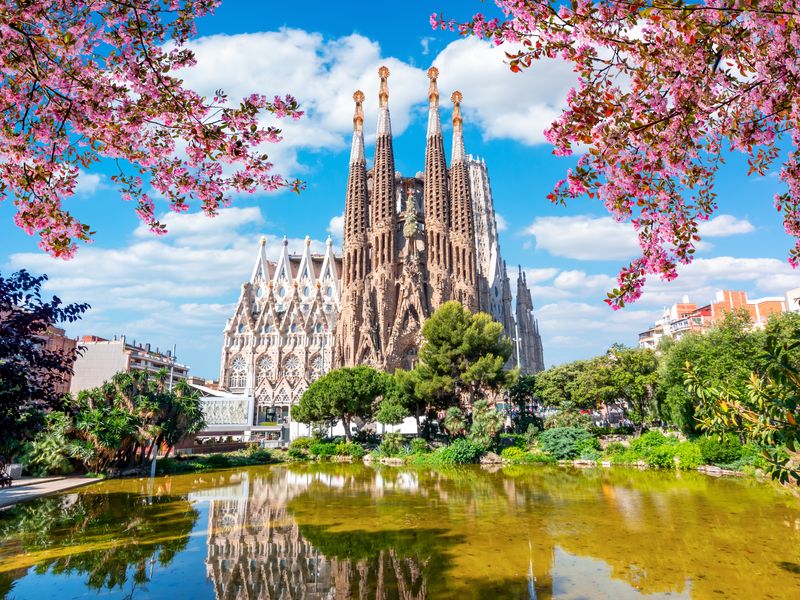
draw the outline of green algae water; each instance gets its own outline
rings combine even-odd
[[[681,598],[704,599],[800,598],[800,500],[753,480],[717,479],[699,474],[607,469],[577,470],[539,466],[503,468],[490,473],[477,467],[437,471],[335,464],[251,468],[141,480],[114,480],[32,502],[0,513],[0,599],[78,598],[367,599],[489,598],[494,599]]]

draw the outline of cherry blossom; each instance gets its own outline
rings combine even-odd
[[[479,37],[518,48],[506,54],[511,71],[520,72],[542,58],[559,58],[571,62],[580,82],[568,95],[567,107],[545,133],[557,156],[580,153],[575,166],[547,198],[562,204],[581,195],[600,200],[618,221],[630,221],[638,234],[642,255],[620,270],[617,288],[609,292],[606,302],[616,309],[640,297],[648,275],[674,280],[678,265],[691,262],[699,238],[698,227],[718,209],[713,179],[729,150],[746,154],[751,172],[763,175],[775,167],[787,190],[773,200],[783,219],[785,231],[795,240],[787,258],[792,266],[800,264],[800,42],[800,5],[794,0],[572,0],[568,3],[539,0],[494,0],[506,18],[489,20],[480,13],[464,24],[432,14],[431,26]]]
[[[266,116],[299,118],[303,113],[294,97],[254,94],[231,106],[221,89],[210,99],[185,88],[177,72],[196,64],[188,43],[196,33],[195,20],[214,11],[220,0],[4,0],[0,4],[0,200],[8,199],[16,205],[15,223],[29,234],[40,236],[40,247],[54,256],[68,258],[75,253],[78,241],[89,242],[93,231],[68,212],[63,203],[75,194],[78,173],[104,160],[116,166],[112,179],[120,189],[122,198],[133,203],[138,216],[158,235],[166,231],[165,225],[156,219],[154,197],[163,196],[174,211],[184,212],[194,203],[211,217],[230,202],[231,194],[283,188],[301,189],[303,184],[275,174],[262,145],[281,141],[280,129],[263,125]]]

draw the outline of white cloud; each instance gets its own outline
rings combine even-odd
[[[224,324],[231,313],[241,285],[248,280],[257,254],[264,220],[259,207],[247,208],[224,208],[214,220],[200,214],[171,214],[164,217],[169,223],[170,234],[156,238],[139,225],[128,243],[117,248],[85,247],[70,261],[56,260],[43,253],[18,253],[10,256],[9,265],[12,269],[23,268],[50,275],[45,287],[48,293],[57,295],[67,302],[87,302],[93,306],[79,322],[66,326],[70,335],[96,334],[105,337],[123,334],[166,348],[177,342],[181,358],[207,376],[214,375]],[[266,232],[268,257],[277,258],[282,245],[280,236]],[[305,239],[293,238],[287,240],[290,253],[303,251]],[[325,241],[311,240],[311,252],[325,252]]]
[[[99,189],[104,188],[103,177],[99,174],[93,173],[89,173],[83,170],[79,170],[76,183],[75,194],[79,196],[91,196]]]
[[[384,64],[391,68],[389,83],[393,133],[400,136],[412,120],[412,106],[426,99],[427,83],[424,71],[395,58],[384,56],[378,43],[358,34],[329,40],[318,33],[285,28],[278,31],[231,35],[216,35],[199,38],[190,44],[197,57],[197,65],[180,73],[188,86],[210,97],[216,89],[224,89],[233,104],[256,90],[267,95],[290,93],[300,101],[306,114],[300,121],[282,120],[276,122],[283,131],[284,140],[276,145],[271,144],[265,147],[278,171],[284,174],[303,170],[297,159],[297,150],[301,148],[311,150],[340,149],[346,147],[345,135],[352,131],[353,93],[356,89],[364,90],[367,99],[364,105],[367,134],[372,131],[377,120],[378,67]]]
[[[344,214],[340,215],[337,215],[331,218],[328,226],[326,229],[335,243],[341,244],[343,240],[344,228]]]
[[[440,89],[445,90],[460,89],[464,96],[465,128],[477,123],[486,139],[507,138],[531,145],[545,142],[544,131],[559,115],[566,104],[567,91],[578,81],[567,62],[556,59],[538,60],[534,67],[521,74],[512,73],[506,63],[505,51],[512,51],[516,49],[507,45],[496,47],[490,43],[468,37],[449,44],[433,61],[440,71]]]
[[[586,215],[559,217],[538,217],[522,232],[535,236],[537,249],[542,249],[555,256],[580,260],[624,260],[635,256],[640,250],[636,235],[631,224],[620,223],[609,217],[594,217]]]
[[[496,223],[498,232],[503,232],[507,231],[508,227],[508,223],[506,219],[499,213],[495,213]]]
[[[748,219],[740,219],[732,215],[726,214],[720,214],[706,222],[700,224],[699,229],[699,235],[702,237],[722,237],[740,234],[746,234],[755,231],[753,224]]]

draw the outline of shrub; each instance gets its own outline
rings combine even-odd
[[[600,456],[601,447],[598,439],[594,437],[587,437],[578,440],[576,443],[576,448],[577,454],[581,459],[588,460],[598,460]]]
[[[202,462],[209,468],[215,469],[218,468],[226,468],[231,466],[231,459],[226,454],[210,454],[206,456]]]
[[[526,455],[526,452],[522,449],[515,446],[504,448],[501,453],[501,457],[505,460],[512,462],[522,462]]]
[[[501,448],[506,448],[515,447],[523,450],[528,447],[526,435],[522,434],[511,434],[503,433],[499,436]]]
[[[290,446],[287,452],[288,457],[293,460],[306,460],[308,457],[305,451],[300,448],[296,447],[292,447]]]
[[[714,464],[716,465],[733,463],[742,457],[743,448],[738,439],[734,435],[729,435],[720,440],[716,437],[708,436],[703,436],[694,441],[699,449],[705,464]]]
[[[695,469],[704,463],[701,450],[696,443],[688,442],[683,442],[676,445],[675,455],[679,461],[678,468],[685,470]]]
[[[410,442],[410,450],[412,454],[422,454],[428,452],[428,445],[426,440],[422,438],[413,438]]]
[[[542,429],[538,427],[534,424],[529,424],[525,434],[523,435],[525,439],[525,447],[530,448],[536,441]]]
[[[472,423],[469,430],[468,437],[472,442],[486,450],[492,447],[494,439],[502,429],[503,425],[503,417],[496,409],[485,400],[477,400],[473,406]]]
[[[315,440],[314,438],[306,436],[302,436],[296,438],[290,442],[289,447],[290,449],[294,448],[299,449],[303,449],[308,450],[312,444],[317,443],[318,440]]]
[[[389,457],[398,455],[403,449],[403,437],[401,433],[397,432],[388,432],[383,434],[383,439],[379,448],[380,453]]]
[[[627,451],[627,447],[623,444],[619,442],[610,442],[603,451],[603,455],[607,457],[611,457],[623,454]]]
[[[450,436],[454,436],[460,434],[466,427],[466,420],[462,411],[457,407],[450,407],[447,411],[443,423],[444,427]]]
[[[674,459],[676,448],[671,445],[665,444],[663,445],[652,448],[647,455],[646,462],[649,467],[667,469],[676,467]]]
[[[60,475],[68,473],[73,470],[68,456],[74,454],[71,448],[72,444],[68,441],[66,433],[70,425],[70,418],[65,414],[54,410],[45,417],[45,428],[36,434],[33,440],[25,445],[25,451],[21,459],[26,466],[26,470],[35,476],[54,475]]]
[[[455,440],[448,446],[439,451],[439,457],[443,463],[450,464],[467,464],[474,463],[482,453],[484,449],[472,442],[462,438]]]
[[[668,444],[673,444],[678,443],[678,439],[672,436],[666,436],[659,431],[649,431],[632,440],[630,444],[629,449],[635,454],[645,458],[654,448]]]
[[[337,444],[333,443],[316,442],[309,445],[309,454],[318,458],[327,458],[336,455]]]
[[[558,427],[546,430],[539,435],[538,438],[542,450],[559,460],[574,459],[578,454],[578,450],[577,443],[592,436],[584,429],[573,427]]]
[[[358,459],[363,458],[367,451],[359,444],[354,442],[341,442],[336,445],[336,454],[342,456],[349,456]]]

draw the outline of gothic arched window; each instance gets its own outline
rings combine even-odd
[[[232,361],[230,365],[230,375],[229,386],[232,388],[241,388],[246,386],[246,360],[241,356],[236,356]]]

